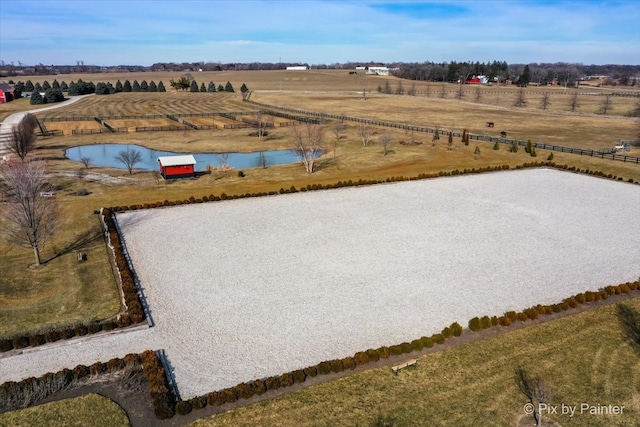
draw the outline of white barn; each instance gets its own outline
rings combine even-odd
[[[307,70],[310,68],[307,66],[290,66],[286,67],[286,70]]]

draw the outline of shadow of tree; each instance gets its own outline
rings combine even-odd
[[[75,240],[66,245],[64,248],[55,251],[55,254],[50,258],[43,262],[47,263],[61,256],[84,248],[97,240],[102,238],[102,233],[94,231],[87,231],[81,235]]]
[[[640,353],[640,313],[639,311],[624,304],[617,304],[617,314],[628,340],[632,342],[633,346],[638,353]]]

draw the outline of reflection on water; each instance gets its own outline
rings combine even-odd
[[[292,150],[282,150],[242,153],[180,153],[154,150],[138,145],[110,144],[95,144],[75,147],[67,149],[65,154],[68,159],[80,162],[82,158],[90,158],[89,164],[96,166],[126,169],[126,165],[114,158],[122,151],[128,148],[141,152],[141,161],[135,164],[135,168],[147,171],[158,170],[157,157],[193,154],[197,162],[194,170],[202,172],[206,170],[208,166],[219,167],[225,163],[232,168],[243,169],[273,165],[292,163],[299,161],[298,157]]]

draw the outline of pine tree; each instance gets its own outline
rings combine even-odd
[[[156,84],[153,80],[151,81],[150,82],[148,88],[148,92],[158,92],[158,89]]]
[[[158,92],[166,92],[166,89],[162,81],[161,80],[158,84],[157,89]]]
[[[60,87],[61,91],[66,92],[67,92],[69,88],[66,82],[64,81],[62,81],[60,85]]]
[[[140,84],[140,91],[143,92],[148,92],[148,83],[144,79]]]
[[[123,87],[123,92],[132,92],[132,89],[131,84],[128,79],[126,80],[125,81]]]
[[[109,94],[109,91],[107,85],[103,82],[99,82],[96,86],[95,94],[98,95],[105,95]]]
[[[207,92],[207,89],[204,83],[205,82],[203,82],[200,87],[200,92],[202,93]]]
[[[54,79],[54,81],[52,83],[52,89],[59,90],[60,90],[60,85],[57,80],[58,79]]]
[[[199,92],[198,86],[196,80],[193,80],[190,85],[190,92]]]
[[[224,92],[225,90],[224,86],[221,84],[219,84],[218,87],[217,91],[220,92]]]
[[[211,81],[210,81],[207,88],[207,91],[210,93],[216,92],[216,88],[215,84]]]
[[[243,83],[240,89],[242,93],[244,93],[248,91],[248,89],[245,83]]]
[[[35,88],[31,80],[27,80],[25,84],[25,91],[29,92],[33,92]]]
[[[132,88],[132,92],[139,92],[141,91],[141,87],[137,80],[134,80]]]
[[[30,98],[30,104],[33,105],[38,105],[43,104],[45,103],[44,98],[40,95],[39,91],[33,91]]]
[[[123,90],[123,86],[120,80],[117,80],[115,88],[116,92],[122,92]]]
[[[38,81],[34,86],[34,91],[41,92],[43,91],[43,89],[40,83]]]
[[[229,82],[227,82],[225,86],[225,91],[228,92],[234,92],[234,89],[231,83]]]
[[[42,90],[46,91],[47,90],[51,88],[51,86],[47,80],[45,80],[42,85]]]

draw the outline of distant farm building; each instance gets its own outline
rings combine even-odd
[[[286,67],[286,70],[294,71],[299,70],[307,70],[310,68],[307,66],[290,66]]]
[[[6,83],[0,83],[0,104],[12,101],[17,97],[20,97],[20,94],[17,93],[14,85]]]
[[[367,67],[367,74],[372,75],[388,76],[392,71],[397,71],[398,69],[399,68],[378,67]]]
[[[167,156],[158,158],[159,166],[161,175],[166,179],[176,178],[193,177],[195,174],[195,167],[196,161],[193,155],[182,155],[178,156]]]
[[[488,79],[487,76],[479,75],[481,76],[474,76],[470,78],[466,81],[466,84],[483,84],[483,85],[488,83]]]

